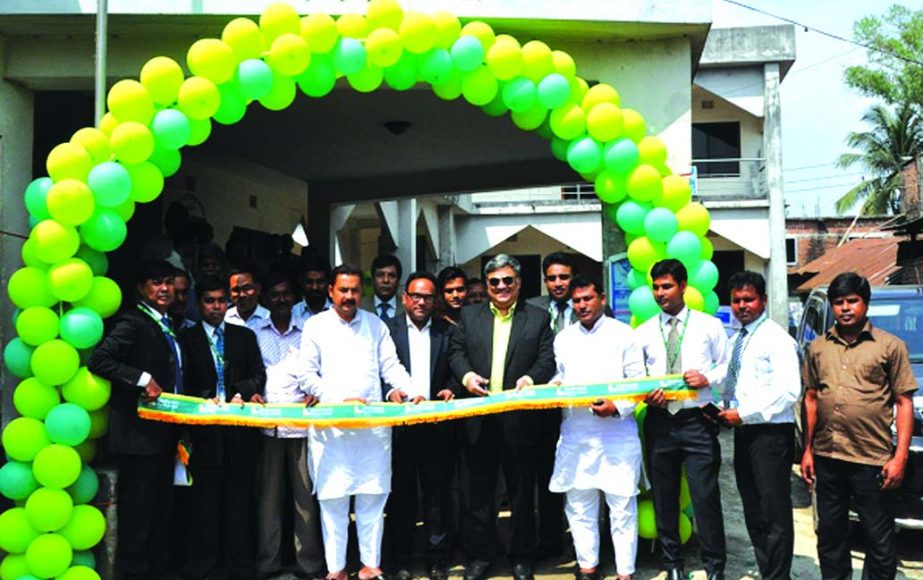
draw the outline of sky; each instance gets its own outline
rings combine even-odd
[[[782,108],[783,169],[785,194],[789,217],[835,216],[834,202],[862,179],[859,166],[843,169],[836,168],[836,157],[848,150],[844,140],[850,131],[863,131],[865,127],[861,120],[863,113],[877,101],[862,96],[843,82],[845,67],[867,63],[866,49],[796,26],[796,61],[781,84]],[[923,9],[923,0],[872,2],[865,0],[741,0],[743,4],[852,40],[853,24],[864,16],[884,14],[888,6],[897,3],[915,10]],[[782,21],[721,0],[713,0],[713,27],[749,26],[767,24],[785,24]],[[848,213],[855,214],[859,207]]]

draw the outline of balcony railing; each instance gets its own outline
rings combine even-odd
[[[691,162],[696,169],[696,194],[698,198],[712,201],[755,200],[768,198],[768,191],[766,183],[765,158],[727,158],[725,159],[695,159]]]

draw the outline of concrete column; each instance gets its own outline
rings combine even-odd
[[[456,265],[456,248],[457,244],[455,226],[455,217],[451,206],[439,206],[438,211],[438,225],[439,237],[438,258],[441,267]]]
[[[394,237],[397,247],[395,253],[402,265],[405,275],[416,269],[417,245],[416,225],[418,214],[418,204],[416,198],[409,198],[396,201],[397,209],[397,231]]]
[[[334,261],[335,236],[336,232],[331,227],[331,219],[332,205],[329,198],[311,193],[310,186],[306,201],[307,207],[307,236],[310,243],[319,254],[332,262]]]
[[[785,207],[782,172],[782,145],[781,124],[780,71],[778,63],[769,63],[764,65],[764,154],[766,166],[766,180],[769,204],[769,226],[770,256],[768,266],[767,285],[769,316],[784,328],[788,328],[788,294],[785,237]]]
[[[22,267],[21,248],[30,231],[27,214],[23,199],[23,194],[32,177],[33,169],[32,164],[34,104],[32,91],[3,80],[3,70],[0,64],[0,148],[0,191],[4,197],[0,204],[0,280],[3,280],[3,297],[0,301],[0,349],[16,336],[15,327],[10,323],[15,306],[6,298],[5,283],[15,271]],[[2,418],[3,426],[16,416],[12,401],[13,388],[19,380],[0,365],[0,375],[2,382]],[[0,63],[5,62],[5,42],[0,38]]]

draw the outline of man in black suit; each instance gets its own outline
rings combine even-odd
[[[182,392],[181,352],[166,312],[174,297],[173,266],[163,260],[140,263],[136,278],[137,302],[122,312],[105,338],[96,348],[88,362],[89,371],[112,382],[110,405],[109,443],[117,467],[118,528],[116,563],[117,577],[128,579],[148,579],[164,573],[169,551],[169,529],[173,497],[172,482],[177,432],[171,424],[139,419],[137,412],[139,397],[154,400],[163,392]]]
[[[554,374],[553,334],[547,312],[518,301],[521,283],[520,263],[514,258],[501,253],[485,265],[489,302],[463,308],[459,322],[450,338],[449,357],[452,372],[464,387],[458,394],[476,396],[547,383]],[[535,527],[534,509],[536,472],[537,438],[540,425],[537,414],[529,411],[515,411],[506,413],[468,419],[463,439],[469,473],[470,507],[464,523],[467,549],[471,558],[465,575],[467,580],[481,580],[486,577],[497,545],[495,492],[498,473],[503,468],[512,510],[512,534],[510,554],[515,580],[531,580]]]
[[[253,477],[259,446],[259,432],[256,428],[204,425],[189,428],[192,450],[189,466],[193,478],[187,560],[182,572],[185,577],[194,580],[217,575],[240,580],[251,580],[256,577],[252,543]],[[215,279],[204,279],[196,285],[200,322],[180,336],[186,353],[185,376],[189,385],[187,394],[211,400],[218,405],[251,402],[262,403],[266,377],[261,355],[254,333],[247,327],[225,323],[228,299],[227,286]]]
[[[413,535],[417,511],[417,481],[419,477],[423,493],[424,521],[428,528],[429,538],[427,553],[429,576],[432,580],[446,580],[448,558],[446,511],[454,451],[453,423],[439,422],[393,428],[392,485],[385,531],[390,539],[397,580],[409,580],[413,577],[409,570],[413,552]],[[387,323],[400,361],[411,376],[414,392],[384,387],[383,398],[392,402],[416,404],[425,400],[451,400],[453,391],[447,387],[449,378],[447,357],[450,326],[444,320],[433,318],[436,295],[436,279],[428,272],[415,272],[409,275],[402,298],[405,314],[391,319]]]

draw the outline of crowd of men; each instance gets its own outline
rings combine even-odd
[[[110,441],[118,469],[118,577],[157,578],[167,574],[170,529],[177,438],[191,447],[189,503],[179,574],[185,578],[266,578],[280,575],[284,501],[293,501],[295,566],[299,577],[346,580],[350,514],[354,513],[362,580],[381,580],[387,574],[397,580],[411,580],[419,495],[422,499],[427,577],[445,580],[453,548],[466,553],[465,580],[488,578],[502,548],[497,533],[500,473],[511,515],[508,554],[514,580],[532,580],[535,560],[563,552],[565,520],[575,547],[578,580],[598,580],[600,498],[606,501],[618,579],[626,580],[636,571],[639,491],[651,489],[663,566],[669,580],[686,578],[679,524],[682,472],[688,480],[701,559],[709,579],[723,579],[727,555],[719,481],[721,428],[734,430],[734,470],[761,578],[790,578],[794,538],[790,484],[796,404],[804,385],[805,439],[802,474],[817,492],[819,556],[823,578],[851,578],[847,517],[854,504],[868,533],[867,578],[894,578],[896,566],[891,490],[901,485],[912,427],[911,395],[916,389],[904,343],[868,322],[869,282],[851,272],[835,278],[828,293],[836,323],[810,346],[802,366],[788,333],[766,316],[766,283],[760,274],[740,271],[728,280],[729,302],[740,329],[729,339],[721,321],[684,304],[688,272],[680,261],[669,259],[656,263],[650,273],[660,313],[634,329],[614,318],[599,278],[577,272],[571,255],[555,253],[543,260],[547,296],[521,301],[521,264],[502,253],[486,263],[482,279],[469,279],[460,268],[404,274],[397,258],[381,254],[371,264],[373,295],[363,297],[363,271],[347,264],[332,268],[317,256],[305,260],[297,282],[278,271],[261,280],[249,269],[194,282],[198,322],[186,319],[190,277],[164,262],[141,263],[136,280],[138,301],[120,315],[89,361],[90,370],[113,382]],[[380,402],[403,404],[471,397],[546,384],[576,385],[667,374],[680,374],[696,396],[672,401],[659,388],[649,393],[641,433],[633,402],[601,398],[589,406],[550,411],[518,411],[395,428],[255,428],[202,425],[182,427],[138,419],[137,398],[152,400],[167,391],[209,399],[218,404]],[[891,450],[891,422],[897,425],[897,447]]]

